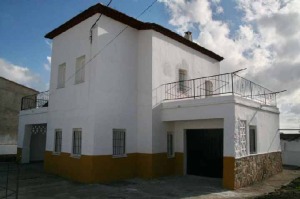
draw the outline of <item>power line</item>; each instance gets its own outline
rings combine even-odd
[[[91,27],[90,30],[90,42],[92,45],[92,38],[93,40],[92,33],[93,35],[93,30],[95,26],[102,16],[103,13],[101,13],[98,18]],[[109,6],[112,2],[112,0],[110,0],[108,4],[107,3],[106,7],[110,7]]]
[[[65,82],[65,84],[72,78],[80,71],[92,61],[108,46],[117,38],[130,26],[128,25],[126,26],[105,45],[104,46],[101,50],[100,50],[81,67],[74,73],[68,78],[67,79]],[[154,0],[151,4],[144,9],[137,17],[134,18],[137,19],[140,17],[154,5],[158,0]],[[101,14],[102,16],[102,13]]]

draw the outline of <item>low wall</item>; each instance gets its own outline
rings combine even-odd
[[[235,161],[235,184],[234,188],[236,189],[250,185],[256,182],[262,181],[263,180],[282,171],[282,163],[281,152],[273,152],[271,153],[254,155],[237,159]]]
[[[286,165],[296,166],[300,167],[300,151],[283,151],[282,154],[283,164]]]

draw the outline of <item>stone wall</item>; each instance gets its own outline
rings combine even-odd
[[[262,154],[249,156],[241,158],[235,160],[235,189],[241,188],[263,180],[282,171],[282,161],[281,152],[271,152],[273,153]]]
[[[38,92],[32,89],[16,83],[6,79],[0,76],[0,156],[4,154],[4,158],[8,155],[16,154],[17,146],[17,140],[19,113],[21,106],[21,100],[23,96],[32,95],[38,93]]]

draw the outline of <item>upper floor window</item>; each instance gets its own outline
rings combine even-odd
[[[58,71],[58,75],[57,88],[61,88],[65,87],[65,78],[66,68],[66,64],[64,63],[60,65],[59,64]]]
[[[85,55],[82,56],[77,58],[76,60],[76,64],[75,79],[75,84],[81,83],[85,81]]]
[[[187,71],[182,69],[179,69],[179,91],[185,92],[184,91],[186,90],[185,86],[186,82],[185,82],[187,79]]]
[[[213,95],[213,83],[211,81],[207,80],[205,82],[205,96],[209,96]]]

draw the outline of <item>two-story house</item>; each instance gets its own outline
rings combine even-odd
[[[135,177],[150,178],[169,175],[195,175],[222,178],[224,187],[232,189],[242,187],[261,180],[282,170],[279,134],[279,112],[276,106],[276,93],[239,76],[237,72],[220,74],[220,62],[224,59],[215,53],[198,45],[191,40],[191,33],[187,32],[184,37],[156,24],[142,22],[101,4],[96,4],[47,34],[45,37],[53,40],[50,88],[49,93],[42,93],[33,97],[24,97],[20,114],[18,150],[23,163],[35,160],[44,160],[44,170],[78,181],[87,183],[98,182],[107,182]]]

